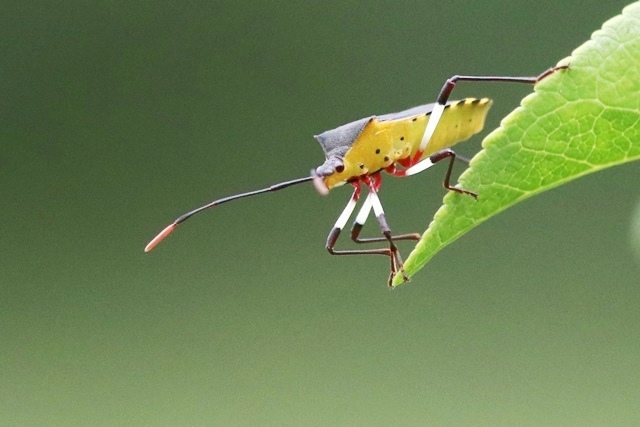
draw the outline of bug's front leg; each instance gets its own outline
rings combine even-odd
[[[369,254],[390,256],[390,273],[388,285],[391,286],[392,281],[399,270],[402,274],[405,281],[410,280],[404,271],[402,259],[394,242],[394,238],[386,222],[379,199],[376,192],[376,188],[379,184],[379,180],[373,181],[368,176],[366,182],[369,189],[370,193],[367,199],[371,199],[371,205],[373,208],[384,236],[381,240],[389,241],[389,248],[348,250],[336,250],[335,246],[343,228],[354,211],[360,192],[360,182],[353,183],[356,188],[345,208],[339,217],[327,238],[325,247],[330,254],[335,255],[364,255]],[[365,206],[364,211],[368,214],[371,208]]]
[[[380,181],[379,175],[377,175],[375,180],[368,176],[364,179],[369,189],[369,198],[371,202],[375,216],[378,221],[381,231],[383,235],[389,243],[389,250],[391,254],[391,274],[389,280],[389,286],[390,286],[395,275],[398,271],[402,274],[404,281],[409,281],[409,278],[404,270],[402,258],[398,249],[394,242],[394,238],[388,225],[383,208],[377,193]]]
[[[354,242],[359,244],[372,243],[386,241],[386,237],[377,237],[363,238],[359,236],[372,209],[371,195],[368,195],[363,204],[355,220],[351,229],[351,238]],[[418,241],[421,237],[419,233],[404,233],[406,234],[393,235],[392,238],[394,241],[401,240],[413,240]]]

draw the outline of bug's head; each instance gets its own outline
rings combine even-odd
[[[312,171],[315,186],[321,194],[326,194],[333,187],[344,184],[349,180],[360,175],[364,172],[353,167],[345,158],[347,153],[352,147],[366,126],[372,121],[373,117],[368,117],[338,127],[315,136],[316,140],[320,143],[325,155],[326,161],[314,171]]]
[[[330,189],[347,181],[347,177],[345,171],[345,161],[341,157],[335,156],[331,156],[321,165],[316,169],[312,170],[311,173],[314,178],[313,183],[318,192],[324,195],[328,194]]]

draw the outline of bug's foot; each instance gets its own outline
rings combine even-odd
[[[400,273],[401,273],[403,278],[403,282],[407,282],[411,280],[410,279],[408,275],[406,273],[403,267],[400,269]]]
[[[410,280],[404,269],[403,265],[403,261],[400,254],[398,250],[395,245],[390,249],[391,268],[390,275],[388,281],[388,287],[393,288],[392,284],[393,280],[398,273],[402,274],[403,279],[404,283]]]
[[[464,194],[472,196],[477,202],[478,199],[478,194],[474,192],[467,190],[461,190],[461,194]]]
[[[454,187],[446,187],[447,189],[448,190],[456,192],[460,194],[463,194],[471,196],[475,199],[478,200],[478,194],[472,191],[458,188]]]
[[[393,279],[397,276],[398,272],[399,271],[393,272],[393,270],[390,274],[388,281],[388,285],[389,289],[395,289],[392,283],[393,283]],[[410,280],[403,267],[399,270],[402,275],[403,279],[403,282],[409,282]]]
[[[550,68],[544,72],[542,73],[537,77],[535,83],[539,82],[548,76],[554,73],[559,70],[570,69],[570,64],[565,64],[567,65],[555,66]]]

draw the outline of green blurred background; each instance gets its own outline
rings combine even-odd
[[[315,2],[173,1],[57,1],[4,2],[0,22],[0,185],[3,203],[0,236],[0,426],[183,425],[636,425],[640,422],[640,264],[630,244],[631,219],[638,202],[638,166],[631,164],[592,175],[530,200],[485,223],[442,252],[407,285],[390,292],[385,286],[389,263],[381,257],[331,257],[324,249],[325,237],[350,195],[345,187],[322,199],[309,184],[232,204],[193,219],[149,255],[142,251],[149,239],[181,213],[213,199],[307,174],[324,159],[312,135],[362,116],[390,112],[433,101],[445,79],[455,73],[535,75],[568,55],[607,19],[619,13],[627,1],[430,1],[342,1]],[[444,195],[441,170],[404,180],[386,179],[381,195],[393,230],[423,232]],[[454,97],[487,96],[495,100],[486,129],[494,128],[531,88],[467,83],[455,90]],[[480,137],[460,146],[459,153],[471,156],[480,149]],[[401,245],[406,257],[413,245]]]

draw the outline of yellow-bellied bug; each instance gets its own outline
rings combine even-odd
[[[477,198],[477,194],[470,190],[450,186],[450,178],[456,154],[449,148],[481,131],[491,102],[488,98],[477,99],[469,98],[459,101],[448,101],[452,91],[458,81],[501,82],[535,84],[552,73],[569,66],[557,66],[549,69],[535,77],[481,76],[470,76],[456,75],[446,81],[435,103],[420,106],[396,113],[364,118],[338,127],[315,136],[324,151],[326,159],[324,163],[312,171],[310,176],[275,184],[266,188],[230,196],[209,203],[181,216],[159,233],[145,248],[145,252],[150,251],[180,224],[201,211],[233,200],[279,190],[295,185],[311,181],[321,194],[326,195],[330,189],[347,183],[355,187],[352,196],[327,237],[326,248],[331,255],[348,255],[371,254],[390,256],[389,286],[398,271],[403,275],[404,281],[408,280],[403,268],[403,261],[394,242],[398,240],[420,240],[419,233],[392,235],[378,195],[383,171],[398,177],[409,176],[426,170],[441,160],[450,159],[443,184],[446,189]],[[361,183],[368,189],[368,194],[354,222],[351,232],[351,239],[357,243],[388,242],[388,248],[356,250],[336,250],[335,245],[339,235],[353,213],[361,192]],[[384,237],[370,238],[359,238],[360,232],[372,208]]]

